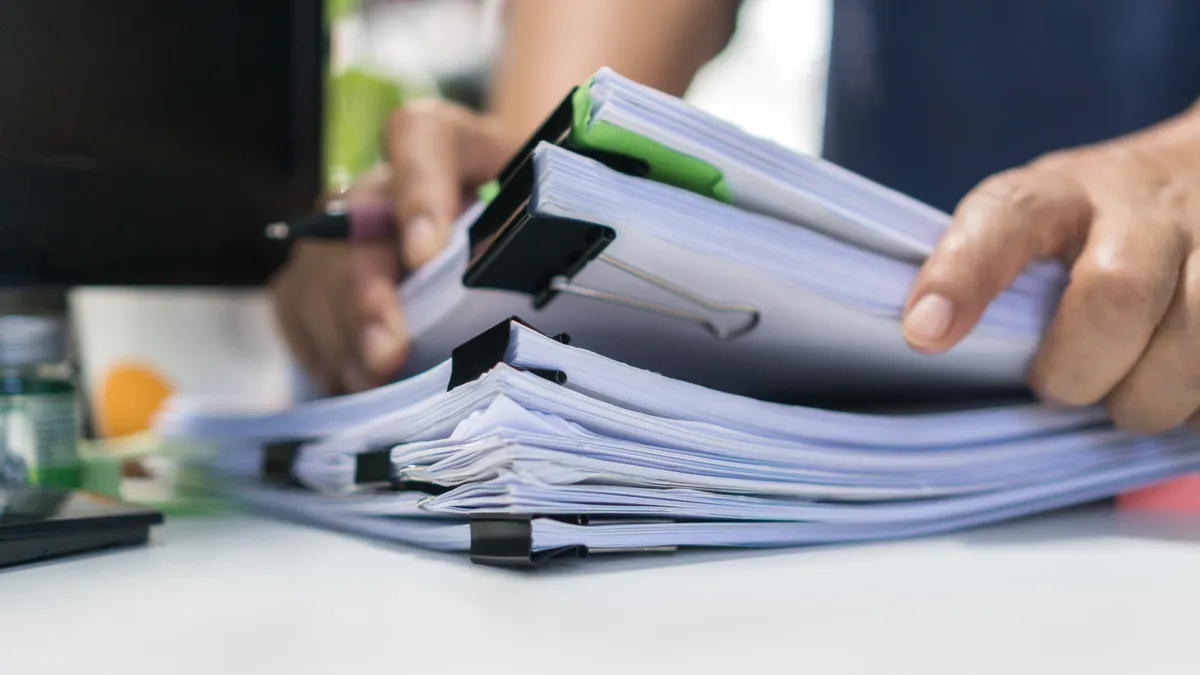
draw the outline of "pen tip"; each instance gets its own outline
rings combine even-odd
[[[283,240],[288,238],[289,232],[289,228],[287,224],[282,222],[276,222],[268,225],[265,230],[266,235],[269,239],[278,240]]]

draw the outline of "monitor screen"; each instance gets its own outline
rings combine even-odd
[[[0,251],[0,284],[251,284],[261,282],[280,260],[279,245],[264,241],[261,228],[269,221],[296,216],[314,207],[320,184],[320,110],[325,51],[320,0],[205,0],[201,3],[153,0],[5,0],[0,3]]]

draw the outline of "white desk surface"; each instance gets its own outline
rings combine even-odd
[[[0,574],[0,672],[24,675],[170,674],[453,673],[501,674],[766,673],[1138,674],[1200,673],[1200,542],[1132,535],[1105,509],[1092,509],[934,539],[790,552],[598,560],[524,574],[472,566],[466,560],[358,540],[328,532],[248,517],[177,519],[160,529],[149,547],[13,569]]]

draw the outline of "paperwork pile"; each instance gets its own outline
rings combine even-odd
[[[1052,411],[1033,404],[995,405],[948,412],[872,414],[771,403],[796,395],[995,391],[1017,386],[1063,285],[1063,271],[1052,264],[1032,267],[992,304],[974,334],[948,354],[930,358],[910,351],[900,337],[899,313],[918,266],[948,222],[948,216],[817,159],[791,153],[713,119],[672,98],[603,70],[571,96],[504,171],[490,198],[465,214],[447,251],[404,283],[401,292],[415,343],[408,373],[395,384],[365,393],[306,404],[271,415],[221,415],[175,402],[159,420],[163,432],[218,443],[220,468],[244,498],[264,509],[312,523],[442,550],[469,551],[477,562],[522,566],[565,553],[706,546],[762,547],[907,537],[962,528],[1091,500],[1200,468],[1200,442],[1183,430],[1144,438],[1114,429],[1100,409]]]

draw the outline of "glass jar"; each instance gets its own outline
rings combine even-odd
[[[26,484],[51,485],[72,488],[80,487],[82,470],[78,447],[80,428],[78,393],[68,347],[68,332],[65,319],[51,316],[0,316],[0,487]]]

